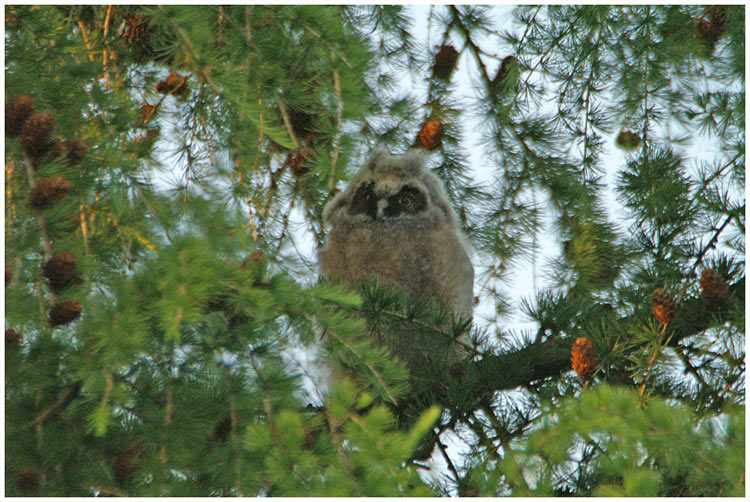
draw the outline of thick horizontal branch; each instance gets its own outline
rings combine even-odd
[[[571,369],[571,349],[575,339],[555,337],[543,342],[533,343],[520,349],[505,353],[485,356],[482,360],[467,363],[456,371],[456,378],[441,382],[436,387],[440,389],[439,401],[460,416],[471,412],[483,398],[497,391],[508,390],[527,385],[546,378],[558,376]],[[714,326],[720,325],[726,321],[732,305],[744,305],[745,297],[745,284],[743,279],[729,287],[729,295],[721,305],[710,306],[700,297],[690,298],[678,305],[675,317],[666,329],[665,338],[671,336],[670,345],[676,346],[681,340],[701,333]],[[625,318],[618,322],[625,323],[635,322],[633,318]]]

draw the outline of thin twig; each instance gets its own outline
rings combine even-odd
[[[651,358],[649,364],[644,380],[639,392],[639,396],[643,398],[644,391],[657,356],[659,352],[665,348],[669,343],[674,333],[672,333],[666,340],[663,345],[659,344],[657,345]],[[662,328],[660,333],[660,337],[663,337],[667,327],[668,323],[663,323]]]
[[[277,95],[277,100],[282,117],[286,128],[290,136],[294,141],[296,149],[300,149],[300,142],[296,135],[294,131],[284,103],[280,95]]]
[[[436,442],[438,447],[442,454],[449,468],[455,477],[456,486],[460,486],[462,479],[449,456],[448,455],[445,449],[445,446],[441,443],[439,437]]]
[[[85,27],[83,23],[80,19],[77,19],[77,23],[81,30],[86,46],[89,51],[88,55],[91,62],[94,62],[95,58],[93,52],[93,50],[89,41]]]
[[[47,234],[43,215],[39,211],[34,219],[37,223],[40,233],[42,242],[41,242],[43,253],[43,258],[45,262],[52,256],[53,252],[52,244]],[[35,188],[37,183],[35,178],[33,165],[29,157],[24,152],[24,165],[27,175],[29,186],[32,190]]]
[[[335,170],[339,154],[341,132],[343,116],[343,101],[339,75],[338,71],[335,67],[333,71],[334,81],[334,85],[337,96],[337,131],[335,139],[335,147],[329,176],[328,189],[332,191],[334,184]]]
[[[43,423],[57,413],[58,413],[67,407],[78,395],[82,386],[82,382],[76,382],[72,387],[68,389],[51,405],[44,410],[35,418],[24,426],[25,429],[34,427]]]

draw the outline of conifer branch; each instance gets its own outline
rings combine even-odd
[[[285,105],[280,95],[276,95],[277,101],[282,118],[288,133],[293,140],[295,144],[295,148],[299,149],[301,144],[297,136],[294,131]]]
[[[82,382],[76,382],[73,386],[68,389],[51,405],[44,410],[35,418],[24,426],[24,428],[31,428],[42,424],[54,415],[62,411],[78,396],[82,387]]]
[[[574,339],[555,337],[541,343],[534,343],[513,351],[501,354],[490,354],[477,361],[466,361],[457,371],[458,384],[449,389],[461,388],[469,390],[474,398],[468,410],[465,405],[456,405],[455,398],[442,390],[441,402],[463,416],[469,413],[480,404],[481,400],[497,391],[507,390],[526,386],[533,382],[557,376],[571,370],[570,354]],[[727,315],[726,310],[716,311],[707,309],[702,298],[698,297],[682,302],[674,318],[665,328],[666,346],[676,346],[683,339],[703,332],[715,324],[723,322],[722,317]],[[729,286],[729,302],[744,304],[744,280]],[[617,322],[621,325],[633,322],[635,318],[624,318]],[[641,346],[634,346],[631,350],[636,350]]]
[[[42,257],[44,262],[47,262],[53,254],[53,249],[51,240],[48,236],[44,219],[44,217],[40,211],[38,211],[34,218],[40,233],[42,250]],[[24,165],[26,172],[30,189],[33,190],[36,186],[37,183],[35,177],[34,168],[31,160],[28,155],[24,152]],[[54,296],[54,293],[50,293]]]

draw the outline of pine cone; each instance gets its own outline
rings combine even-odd
[[[16,480],[16,484],[19,489],[24,492],[31,492],[36,490],[39,484],[39,476],[36,470],[33,467],[27,466],[22,468]]]
[[[75,300],[64,300],[52,306],[49,313],[49,318],[51,326],[54,327],[64,325],[76,320],[80,315],[82,311],[82,307],[81,303]]]
[[[312,156],[313,152],[307,149],[304,149],[291,153],[286,157],[284,165],[288,165],[296,176],[300,176],[309,170],[305,167],[304,168],[304,163]]]
[[[231,417],[228,413],[222,420],[217,423],[213,432],[212,437],[215,441],[224,442],[227,440],[232,429]]]
[[[456,65],[459,54],[452,45],[443,45],[435,56],[433,68],[433,73],[437,78],[445,80],[449,79]]]
[[[717,306],[721,304],[727,298],[728,292],[727,285],[718,272],[711,269],[704,269],[701,274],[700,283],[702,290],[702,297],[708,305]]]
[[[21,338],[19,334],[15,330],[11,329],[5,329],[5,345],[7,349],[10,346],[14,346],[18,344]]]
[[[131,16],[126,17],[124,25],[120,35],[122,37],[132,44],[147,44],[150,40],[151,35],[154,30],[154,28],[150,26],[150,21],[149,16],[142,14],[136,14]]]
[[[47,112],[31,114],[26,120],[21,128],[20,135],[20,142],[25,152],[31,157],[35,159],[39,158],[48,151],[54,145],[54,139],[52,135],[55,124],[55,120],[51,113]]]
[[[726,6],[708,6],[704,11],[703,15],[699,21],[695,24],[695,33],[698,38],[713,45],[721,36],[724,32],[725,28],[726,14]]]
[[[52,159],[56,159],[64,156],[68,154],[68,149],[64,140],[57,138],[53,139],[50,147],[47,153]]]
[[[145,449],[141,441],[133,441],[129,443],[118,453],[113,467],[115,480],[120,484],[126,483],[132,476],[136,470],[138,460],[145,454]]]
[[[616,145],[620,148],[626,151],[632,151],[636,149],[641,143],[641,139],[639,135],[633,132],[623,129],[618,135],[616,139]]]
[[[157,105],[153,105],[146,102],[143,102],[140,108],[140,114],[144,121],[145,122],[151,119],[156,112],[157,108]]]
[[[46,178],[39,181],[31,192],[31,206],[38,209],[45,209],[50,207],[57,203],[66,197],[71,187],[70,182],[65,178],[58,176]]]
[[[189,93],[189,88],[187,84],[187,77],[184,77],[178,74],[170,74],[166,79],[157,83],[155,90],[162,94],[171,94],[179,98],[185,98]]]
[[[427,150],[433,150],[437,148],[441,145],[443,134],[444,134],[443,125],[439,120],[428,120],[422,127],[417,136],[417,145]]]
[[[50,287],[53,292],[57,293],[72,285],[75,281],[75,274],[77,265],[77,261],[74,255],[69,252],[65,251],[55,255],[47,262],[43,268],[43,275],[49,282]]]
[[[571,357],[572,367],[583,381],[589,381],[591,378],[596,367],[596,361],[594,345],[592,341],[585,337],[579,337],[574,343],[571,350]]]
[[[5,109],[5,132],[7,137],[17,137],[21,132],[22,127],[25,122],[32,113],[34,108],[35,103],[33,97],[27,94],[23,94],[16,97],[7,103]]]
[[[80,165],[87,152],[87,144],[83,140],[79,139],[68,141],[65,143],[66,151],[66,156],[71,165],[76,166]]]
[[[303,138],[307,136],[312,132],[312,128],[314,116],[305,112],[293,110],[290,110],[286,113],[293,131],[298,138]]]
[[[674,300],[670,294],[664,288],[656,288],[653,293],[652,298],[652,308],[655,316],[662,324],[667,324],[674,318],[676,307]]]
[[[140,63],[144,63],[154,56],[155,52],[150,43],[153,34],[156,30],[157,26],[152,24],[149,16],[144,14],[136,14],[125,17],[123,28],[120,35],[127,46],[134,60]]]

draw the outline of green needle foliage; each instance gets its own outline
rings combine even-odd
[[[11,496],[348,496],[499,495],[740,496],[744,494],[745,11],[743,6],[526,6],[507,11],[475,6],[259,6],[7,5],[5,9],[5,494]],[[474,320],[456,318],[427,298],[414,301],[371,280],[355,290],[317,279],[316,252],[325,240],[323,210],[377,145],[397,153],[419,147],[444,183],[474,254],[476,307]],[[411,372],[379,343],[407,333],[427,363]],[[518,299],[512,293],[529,280],[517,271],[532,268],[534,296]],[[415,16],[428,25],[426,35],[413,29]],[[453,365],[457,345],[471,356]],[[532,324],[525,332],[508,327],[521,320]]]

